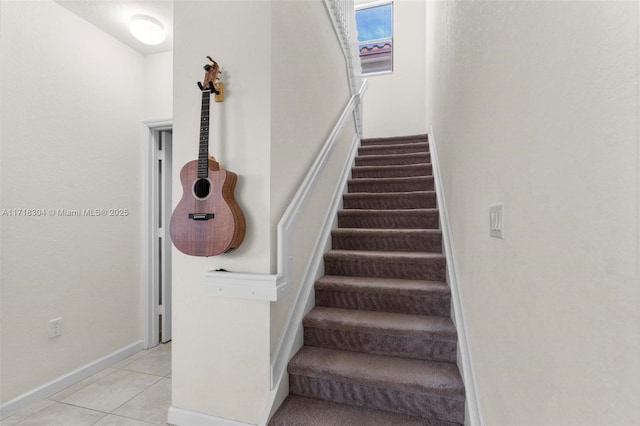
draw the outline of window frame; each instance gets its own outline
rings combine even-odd
[[[358,51],[363,75],[370,76],[394,73],[394,35],[395,31],[394,18],[394,0],[376,0],[370,1],[356,2],[355,9],[356,16],[360,10],[373,8],[388,5],[390,5],[391,14],[390,18],[391,34],[389,38],[364,40],[362,41],[358,41]],[[389,62],[389,66],[388,69],[365,71],[365,66],[366,60],[363,62],[363,57],[360,51],[362,45],[371,44],[366,42],[369,42],[379,40],[386,40],[390,40],[391,51],[389,57],[390,58],[383,58],[376,60],[374,59],[369,61],[370,63],[381,62],[379,63]],[[356,27],[357,25],[357,18],[356,20]]]

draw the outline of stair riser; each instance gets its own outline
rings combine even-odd
[[[410,144],[387,145],[383,146],[366,146],[358,148],[358,156],[375,155],[391,155],[398,154],[421,153],[428,153],[428,144],[424,143],[412,143]]]
[[[449,317],[451,310],[451,304],[450,297],[434,297],[415,295],[394,295],[385,293],[371,292],[349,292],[329,290],[321,290],[315,289],[315,298],[316,306],[333,307],[338,308],[358,310],[376,311],[420,315],[440,316]]]
[[[446,262],[443,258],[429,259],[419,262],[411,262],[401,263],[358,258],[342,259],[327,259],[325,256],[325,273],[331,275],[369,277],[392,278],[422,280],[444,281],[446,277]]]
[[[320,399],[355,406],[435,419],[461,424],[464,424],[464,401],[417,393],[411,393],[383,387],[370,386],[357,383],[347,382],[290,374],[290,394]]]
[[[343,207],[346,209],[410,209],[433,208],[437,207],[435,192],[425,193],[427,194],[394,196],[370,194],[355,196],[345,196],[343,200]]]
[[[365,212],[360,213],[356,210],[348,213],[338,212],[338,228],[357,228],[380,229],[438,229],[439,225],[439,220],[437,211],[418,214],[411,212],[407,212],[388,214],[376,214]]]
[[[386,335],[375,333],[358,332],[354,331],[311,327],[304,327],[304,344],[308,346],[315,346],[336,349],[368,353],[443,362],[456,362],[456,342],[447,342],[395,335]]]
[[[390,168],[366,169],[356,168],[352,169],[352,178],[376,178],[399,177],[424,176],[432,176],[432,166],[425,164],[418,166],[408,166],[397,168]]]
[[[377,182],[365,181],[361,182],[356,180],[356,181],[348,181],[348,191],[351,193],[376,193],[399,192],[426,191],[434,191],[434,184],[433,179],[425,179],[423,180],[404,182],[387,182],[383,181]]]
[[[395,157],[381,156],[359,156],[355,158],[355,166],[385,166],[400,165],[419,164],[430,163],[431,161],[430,153],[413,153],[415,154],[404,155]]]
[[[389,236],[382,235],[378,236],[342,235],[332,235],[332,248],[336,249],[355,250],[373,250],[396,251],[412,251],[435,252],[442,252],[442,236],[438,233],[423,235]]]

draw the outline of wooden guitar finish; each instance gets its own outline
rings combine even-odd
[[[202,105],[200,135],[200,144],[198,160],[194,160],[185,164],[180,172],[183,194],[171,217],[170,226],[170,233],[173,244],[183,253],[194,256],[212,256],[229,252],[239,247],[245,237],[246,225],[243,213],[234,197],[237,175],[230,171],[221,169],[217,161],[209,155],[208,148],[210,97],[212,92],[218,94],[219,92],[216,82],[219,71],[218,64],[209,57],[213,64],[204,66],[206,71],[204,84],[198,83],[202,91]]]

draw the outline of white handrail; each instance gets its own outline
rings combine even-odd
[[[353,0],[323,0],[337,35],[345,58],[348,75],[348,83],[351,96],[340,118],[322,148],[283,215],[277,226],[277,274],[249,274],[209,271],[205,278],[207,284],[211,286],[211,294],[224,297],[239,297],[272,301],[276,301],[288,291],[291,275],[288,269],[292,255],[291,241],[299,216],[307,203],[309,188],[313,186],[322,172],[326,161],[351,114],[355,123],[357,140],[362,139],[362,96],[367,87],[367,81],[362,76],[357,44],[357,34],[355,20],[355,8]]]
[[[305,194],[309,193],[308,189],[313,183],[321,171],[337,137],[341,133],[350,113],[353,112],[355,120],[358,139],[362,139],[362,95],[366,89],[367,83],[362,78],[361,67],[358,52],[357,33],[355,19],[355,6],[353,0],[324,0],[340,42],[346,60],[351,98],[348,104],[311,167],[278,224],[277,229],[277,268],[278,282],[286,281],[289,274],[285,269],[291,257],[291,237],[297,218],[306,202]]]
[[[285,269],[287,265],[291,264],[287,261],[292,258],[291,245],[291,238],[298,218],[307,202],[310,193],[309,188],[314,185],[325,166],[327,157],[332,151],[351,113],[354,109],[356,100],[356,96],[351,96],[350,99],[315,160],[284,213],[277,227],[277,254],[278,258],[277,263],[278,274],[287,277],[290,273]]]
[[[354,145],[362,138],[362,97],[367,88],[367,81],[362,79],[355,21],[354,0],[324,0],[328,12],[339,40],[345,58],[351,97],[323,146],[277,226],[277,279],[278,287],[287,289],[291,287],[288,281],[291,279],[292,237],[300,215],[307,204],[311,188],[322,173],[328,158],[351,116],[355,122],[356,134]],[[308,275],[308,268],[297,293],[294,297],[293,308],[289,313],[283,329],[271,358],[271,386],[272,390],[277,386],[285,368],[294,343],[294,337],[304,314],[304,300],[312,283]],[[341,178],[340,185],[345,185],[347,174]],[[355,147],[351,148],[351,156],[355,154]],[[320,255],[315,252],[312,257]]]

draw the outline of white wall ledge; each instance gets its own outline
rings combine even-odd
[[[206,273],[205,278],[205,282],[206,294],[213,296],[231,298],[239,298],[253,300],[276,301],[280,299],[286,292],[286,287],[284,277],[280,274],[268,274],[246,273],[213,270]]]

